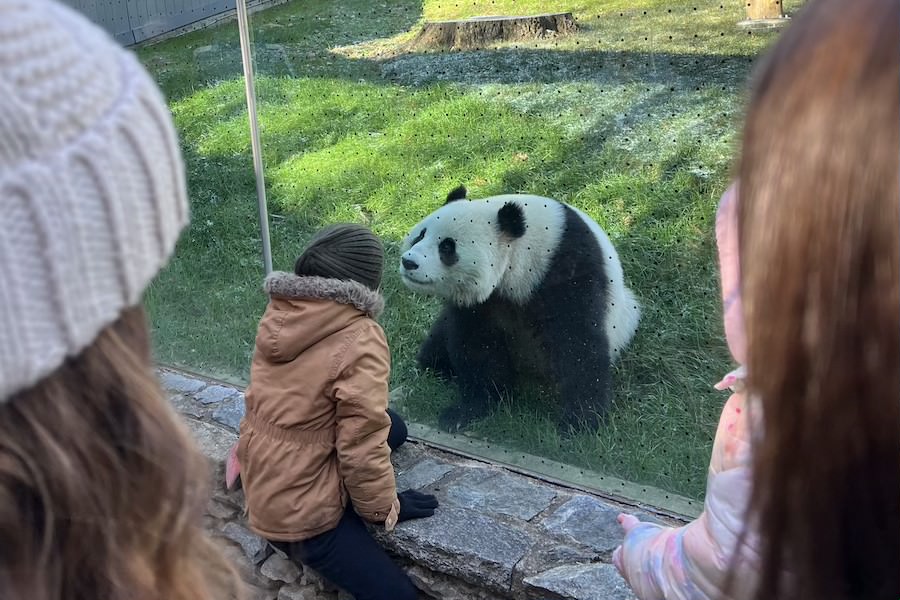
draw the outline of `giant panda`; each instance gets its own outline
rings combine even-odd
[[[610,366],[632,340],[640,318],[640,307],[632,291],[626,286],[617,252],[601,227],[581,210],[553,199],[527,194],[505,194],[471,201],[463,185],[448,193],[444,204],[413,227],[402,243],[399,271],[404,285],[414,292],[444,299],[445,307],[418,351],[418,365],[458,384],[459,402],[440,414],[439,426],[454,431],[487,414],[492,404],[515,389],[518,383],[534,375],[552,384],[562,401],[561,430],[583,427],[597,428],[610,400]]]

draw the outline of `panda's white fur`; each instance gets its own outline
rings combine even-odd
[[[405,285],[413,291],[440,297],[459,306],[469,306],[485,302],[494,291],[517,304],[525,304],[543,279],[564,231],[564,204],[541,196],[522,194],[505,194],[478,200],[463,199],[447,203],[414,226],[403,242],[400,273]],[[609,280],[607,317],[604,323],[614,361],[631,341],[640,320],[640,307],[633,293],[626,285],[618,254],[607,235],[597,223],[577,207],[567,205],[580,216],[597,239],[603,254],[605,272]],[[514,202],[524,209],[526,233],[516,241],[497,236],[497,213],[507,202]],[[443,264],[437,251],[441,239],[455,238],[459,262],[450,266]],[[402,259],[411,260],[419,267],[414,270],[405,270]],[[517,260],[513,261],[514,246],[527,248],[528,252],[515,252]],[[417,240],[423,230],[425,236]]]
[[[506,194],[473,201],[467,199],[464,186],[449,193],[446,203],[414,226],[402,244],[400,274],[406,286],[415,291],[445,299],[445,306],[419,350],[417,363],[443,377],[456,380],[460,391],[460,404],[446,408],[438,421],[451,430],[485,414],[489,404],[534,375],[557,388],[563,405],[562,427],[598,424],[610,398],[610,367],[633,337],[640,317],[640,307],[625,283],[617,252],[602,228],[582,211],[549,198],[522,194]]]
[[[605,259],[605,268],[609,281],[609,313],[605,325],[615,361],[620,355],[622,350],[629,344],[635,333],[640,319],[640,306],[632,291],[625,284],[623,270],[616,250],[604,230],[592,219],[585,213],[576,207],[569,205],[582,218],[597,238]]]

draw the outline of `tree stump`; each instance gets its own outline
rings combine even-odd
[[[746,4],[747,20],[770,19],[779,19],[784,17],[784,14],[781,0],[745,0]]]
[[[787,24],[790,20],[785,16],[783,8],[782,0],[744,0],[747,19],[738,23],[739,26],[746,29],[757,29],[780,28]]]
[[[572,13],[557,13],[528,16],[483,16],[460,20],[425,22],[421,31],[409,44],[409,49],[467,49],[484,47],[494,42],[531,40],[572,33],[577,28]]]

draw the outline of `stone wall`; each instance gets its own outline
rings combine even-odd
[[[389,535],[379,527],[372,527],[373,533],[408,572],[425,599],[450,600],[633,600],[633,596],[610,562],[612,552],[623,536],[615,517],[623,510],[635,513],[635,508],[618,506],[603,499],[532,479],[480,461],[469,460],[410,441],[393,454],[399,490],[413,488],[436,494],[441,504],[432,518],[403,522]],[[175,407],[181,412],[199,444],[214,466],[214,493],[209,506],[207,524],[253,589],[254,600],[346,600],[351,596],[328,585],[309,569],[299,569],[247,529],[243,514],[243,492],[224,490],[224,459],[228,449],[237,439],[236,432],[243,413],[243,395],[239,390],[170,371],[161,371],[160,377]],[[666,523],[660,516],[637,510],[639,518]]]

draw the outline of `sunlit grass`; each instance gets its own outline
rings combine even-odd
[[[751,59],[774,38],[770,33],[748,35],[734,25],[743,16],[737,3],[664,3],[660,0],[555,2],[553,10],[573,10],[583,29],[576,37],[473,52],[402,54],[397,46],[422,20],[499,13],[551,12],[547,4],[531,0],[458,3],[393,1],[389,6],[353,0],[341,3],[297,2],[252,15],[275,268],[288,270],[314,230],[336,220],[367,223],[384,239],[387,251],[384,324],[392,350],[394,386],[403,386],[402,412],[413,420],[433,424],[440,409],[453,401],[456,391],[417,371],[413,357],[440,306],[434,300],[414,295],[401,285],[396,271],[399,241],[412,224],[440,205],[449,188],[464,182],[474,197],[513,191],[542,194],[575,204],[596,218],[617,245],[629,283],[643,303],[643,318],[636,339],[615,369],[615,403],[608,426],[563,440],[554,427],[555,409],[539,398],[515,397],[473,428],[473,433],[511,447],[696,498],[702,495],[714,426],[724,397],[711,386],[732,365],[722,336],[713,226],[715,205],[728,180]],[[168,94],[187,158],[193,218],[174,259],[147,294],[160,360],[236,380],[247,379],[257,322],[265,304],[254,179],[235,24],[227,24],[140,51]]]

